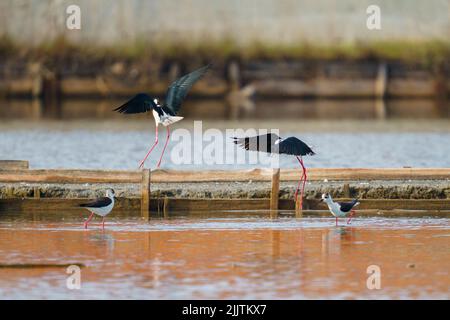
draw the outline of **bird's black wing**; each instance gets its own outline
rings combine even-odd
[[[119,107],[113,110],[122,113],[130,114],[141,113],[147,112],[151,110],[153,110],[158,107],[157,106],[152,97],[144,93],[140,93],[136,95],[131,99]]]
[[[112,202],[112,200],[108,197],[101,197],[103,198],[99,198],[91,202],[78,205],[81,207],[92,208],[98,208],[105,207],[111,204]]]
[[[190,73],[178,79],[172,83],[168,89],[166,94],[165,105],[172,110],[174,114],[177,114],[181,106],[183,100],[195,82],[201,78],[208,70],[212,65],[207,65]]]
[[[341,212],[349,212],[358,202],[358,200],[356,199],[350,202],[336,202],[339,204]]]
[[[265,134],[257,136],[240,138],[233,137],[234,141],[233,142],[247,150],[252,151],[257,151],[271,153],[278,153],[278,148],[275,143],[279,138],[278,134],[270,133],[269,134]]]
[[[279,152],[280,154],[284,154],[300,156],[309,155],[313,155],[315,154],[311,148],[309,146],[299,139],[295,137],[290,137],[281,141],[278,145]]]

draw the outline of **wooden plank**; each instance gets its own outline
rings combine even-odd
[[[435,179],[450,179],[450,168],[370,168],[312,168],[308,170],[308,180],[322,181],[326,179],[327,181],[334,180],[340,181],[351,180],[412,180]],[[281,181],[298,181],[298,170],[287,169],[281,171]]]
[[[28,169],[29,167],[29,162],[24,160],[0,160],[0,170],[9,170]]]
[[[229,212],[234,211],[245,215],[250,211],[257,210],[261,210],[269,214],[270,199],[189,199],[167,198],[171,201],[166,202],[166,210],[173,212],[182,212],[187,213],[199,211],[208,212],[216,211]],[[59,214],[63,215],[69,212],[83,210],[78,206],[89,199],[59,199],[41,198],[39,199],[29,198],[23,199],[0,199],[0,212],[18,212],[22,213],[35,212],[41,212]],[[446,211],[450,212],[450,199],[367,199],[363,199],[357,209],[358,213],[361,210],[371,210],[375,212],[379,210],[413,210]],[[131,212],[137,216],[140,216],[140,210],[141,198],[119,198],[115,206],[113,213],[122,212]],[[303,202],[305,207],[302,211],[303,215],[311,211],[321,211],[328,212],[327,207],[317,199],[305,199]],[[279,199],[279,210],[284,211],[288,210],[291,214],[295,214],[294,207],[294,201],[289,199]],[[156,211],[158,199],[150,199],[150,208]],[[347,200],[349,199],[335,199],[336,201]]]
[[[277,169],[273,169],[271,185],[270,209],[273,213],[273,217],[276,218],[278,209],[279,198],[280,178],[280,170],[279,168]]]
[[[445,179],[450,179],[450,168],[350,168],[310,168],[308,171],[308,181],[333,180],[343,181],[348,180],[396,180]],[[216,182],[243,181],[271,181],[272,173],[272,169],[233,170],[189,171],[159,170],[152,171],[152,183],[165,182],[205,182],[212,181]],[[280,172],[281,181],[297,181],[299,173],[298,169],[282,169]]]
[[[84,198],[63,199],[57,198],[40,198],[4,199],[0,199],[0,212],[22,212],[26,213],[31,212],[40,212],[64,214],[70,212],[83,210],[86,210],[78,206],[92,199]],[[115,204],[113,212],[120,211],[133,211],[138,215],[140,211],[140,198],[118,198]]]
[[[38,170],[14,170],[0,171],[0,182],[27,182],[36,183],[40,182],[45,183],[124,183],[140,183],[142,179],[142,175],[141,171],[131,170],[76,170],[66,169],[62,170],[46,169],[42,169]]]
[[[247,181],[251,180],[255,181],[271,181],[272,173],[272,169],[262,169],[240,170],[216,170],[188,171],[166,170],[159,169],[152,171],[152,183],[179,182],[214,182]]]
[[[150,211],[150,188],[151,174],[150,169],[144,169],[142,170],[141,191],[141,217],[146,220],[148,220],[150,216],[149,209]]]
[[[57,183],[140,183],[142,179],[142,171],[132,170],[75,170],[67,169],[61,170],[44,169],[40,170],[0,170],[0,182],[32,182]],[[338,181],[355,180],[397,180],[450,179],[450,168],[309,168],[308,181],[334,180]],[[242,181],[271,181],[273,169],[232,170],[191,171],[163,170],[159,169],[152,172],[152,183],[191,182],[219,182]],[[280,174],[280,181],[297,181],[299,172],[297,169],[281,169]]]

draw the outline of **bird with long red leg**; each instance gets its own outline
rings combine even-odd
[[[159,104],[158,100],[144,93],[140,93],[133,97],[133,98],[114,110],[121,113],[130,114],[142,113],[152,111],[155,122],[155,140],[152,146],[144,158],[139,164],[139,168],[143,167],[145,162],[158,143],[158,127],[161,123],[167,130],[166,140],[159,160],[156,167],[159,168],[170,137],[170,125],[183,119],[184,118],[177,115],[181,107],[182,102],[195,82],[199,80],[209,69],[211,65],[207,65],[188,74],[178,79],[171,84],[167,90],[165,100],[163,104]]]
[[[234,137],[234,143],[250,151],[255,151],[264,152],[272,154],[282,154],[295,156],[299,163],[302,169],[302,174],[295,192],[295,201],[297,201],[300,185],[302,185],[301,192],[300,207],[302,207],[305,186],[307,179],[307,170],[304,164],[302,157],[308,155],[315,155],[315,152],[306,143],[295,137],[290,137],[283,139],[274,133],[270,133],[257,136],[240,138]]]
[[[336,226],[338,226],[338,218],[341,217],[345,217],[349,214],[349,219],[347,220],[347,224],[350,224],[353,217],[355,213],[354,208],[360,204],[357,199],[355,199],[350,202],[334,202],[331,196],[327,193],[328,194],[322,194],[322,198],[321,201],[325,202],[333,216],[336,218]]]
[[[106,192],[106,197],[100,197],[93,201],[88,203],[81,204],[78,206],[85,208],[91,212],[91,214],[88,219],[84,224],[84,228],[87,229],[89,222],[93,219],[94,214],[98,215],[102,217],[102,228],[104,231],[105,223],[105,218],[112,210],[114,206],[115,193],[113,189],[108,189]]]

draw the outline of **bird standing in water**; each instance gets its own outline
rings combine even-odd
[[[336,226],[338,226],[338,218],[341,217],[345,217],[350,213],[349,219],[347,220],[347,224],[351,224],[350,223],[353,217],[355,213],[356,212],[352,209],[360,204],[357,199],[355,199],[350,202],[334,202],[329,194],[322,194],[322,198],[321,201],[325,202],[333,216],[336,218]]]
[[[170,132],[169,125],[179,121],[184,118],[176,115],[181,107],[182,102],[193,85],[198,80],[207,72],[211,65],[207,65],[188,74],[178,79],[171,84],[167,91],[165,100],[163,104],[159,104],[158,100],[144,93],[140,93],[133,97],[133,98],[114,110],[123,113],[129,114],[142,113],[152,111],[156,126],[155,131],[155,142],[139,165],[139,169],[143,167],[146,160],[158,143],[158,126],[161,124],[166,127],[167,133],[165,144],[156,168],[159,168],[166,148],[170,137]]]
[[[115,193],[113,189],[108,189],[106,192],[106,197],[97,198],[97,199],[89,203],[81,204],[78,206],[85,208],[91,212],[91,214],[88,219],[84,224],[84,228],[87,229],[89,223],[92,219],[95,213],[96,214],[102,217],[102,229],[104,230],[105,221],[105,217],[111,212],[114,206],[114,199]]]
[[[285,139],[280,138],[277,134],[271,133],[257,136],[240,138],[235,137],[233,142],[247,150],[252,151],[266,152],[273,154],[282,154],[295,156],[302,168],[302,174],[295,192],[295,201],[297,201],[298,193],[300,189],[300,185],[303,181],[301,192],[301,198],[300,207],[302,207],[303,198],[305,185],[307,180],[307,170],[303,162],[303,156],[310,155],[315,155],[314,151],[305,143],[296,137],[289,137]]]

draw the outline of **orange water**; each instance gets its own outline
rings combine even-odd
[[[351,225],[334,226],[334,220],[330,218],[279,219],[275,221],[257,218],[228,218],[153,220],[147,223],[137,219],[125,218],[110,218],[103,233],[99,228],[97,219],[87,231],[82,228],[82,218],[75,216],[63,220],[52,218],[26,219],[0,218],[0,282],[0,299],[37,298],[90,299],[94,298],[193,299],[265,298],[271,299],[326,298],[435,298],[450,299],[450,219],[359,218]],[[4,266],[14,264],[65,264],[78,263],[85,265],[81,270],[81,290],[69,290],[66,285],[66,267],[45,268],[40,266],[9,268]],[[379,265],[381,273],[381,288],[370,290],[366,287],[367,269],[371,265]]]

